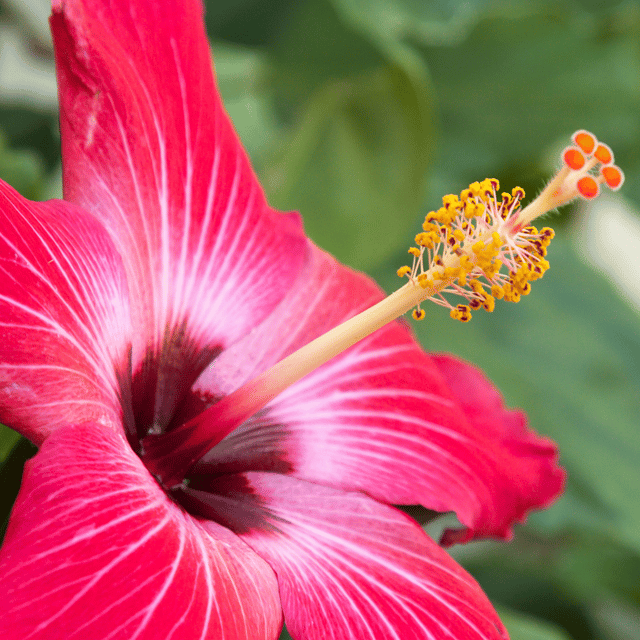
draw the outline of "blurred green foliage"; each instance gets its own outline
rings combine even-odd
[[[405,252],[426,211],[437,207],[443,193],[458,192],[473,180],[497,176],[507,189],[517,184],[534,193],[555,165],[555,158],[574,130],[587,127],[609,143],[627,176],[623,196],[640,205],[640,1],[562,0],[558,2],[419,0],[209,0],[207,18],[220,87],[228,109],[275,207],[302,210],[309,235],[319,244],[353,267],[368,270],[387,290],[397,285],[394,269],[405,262]],[[567,220],[575,213],[568,207],[557,221],[564,230],[550,247],[551,271],[519,305],[500,304],[493,315],[478,313],[469,325],[455,324],[437,307],[415,331],[427,349],[452,352],[481,366],[501,389],[509,405],[525,409],[533,428],[557,440],[569,478],[564,497],[548,511],[533,515],[510,544],[481,543],[454,551],[497,604],[514,640],[638,640],[640,636],[640,323],[637,311],[621,300],[609,282],[580,261]],[[55,113],[4,102],[0,92],[0,175],[31,199],[51,192],[59,150]],[[18,485],[20,464],[35,450],[5,427],[0,432],[0,454],[5,518]],[[15,12],[4,10],[0,19],[28,30]]]

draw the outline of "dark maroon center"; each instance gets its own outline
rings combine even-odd
[[[286,435],[284,428],[269,421],[267,412],[258,413],[216,445],[194,464],[184,470],[186,452],[180,448],[181,440],[171,440],[177,429],[217,403],[221,398],[193,388],[197,379],[222,351],[221,346],[202,348],[197,346],[181,328],[167,332],[161,348],[151,349],[132,376],[120,376],[125,429],[131,446],[170,497],[188,512],[196,516],[213,520],[236,531],[246,530],[262,518],[241,473],[249,471],[292,471],[281,446]],[[160,443],[159,452],[150,456],[149,448]]]

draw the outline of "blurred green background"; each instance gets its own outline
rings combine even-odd
[[[557,156],[575,129],[586,128],[611,145],[628,179],[622,191],[591,204],[567,207],[550,222],[560,232],[550,247],[551,271],[519,305],[499,304],[492,315],[478,312],[468,326],[453,322],[444,309],[433,307],[415,330],[427,350],[452,352],[481,366],[499,386],[509,405],[527,410],[532,427],[558,441],[569,479],[565,495],[548,511],[531,516],[509,545],[485,542],[452,549],[454,554],[480,582],[498,608],[514,640],[640,640],[640,198],[640,2],[557,1],[337,0],[208,0],[207,19],[220,87],[226,104],[274,206],[302,211],[310,237],[343,261],[370,274],[388,290],[398,284],[395,272],[426,212],[439,206],[441,195],[462,190],[471,181],[496,176],[507,190],[518,184],[534,194],[557,165]],[[44,199],[61,195],[55,87],[46,0],[0,0],[0,175],[30,199]],[[4,427],[0,433],[1,517],[5,522],[19,486],[22,463],[36,450]]]

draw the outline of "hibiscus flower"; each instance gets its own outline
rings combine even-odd
[[[395,505],[420,505],[436,512],[455,512],[464,527],[444,533],[445,544],[483,537],[510,538],[512,525],[533,508],[547,506],[562,489],[554,444],[528,431],[523,414],[505,409],[498,393],[476,369],[451,357],[426,355],[405,326],[389,318],[343,341],[326,332],[382,299],[382,293],[368,278],[341,265],[305,238],[298,216],[270,209],[216,92],[199,0],[55,0],[51,19],[59,83],[64,201],[29,202],[4,183],[0,184],[0,419],[40,446],[26,470],[0,555],[0,637],[31,639],[276,639],[284,622],[296,639],[394,638],[487,640],[507,637],[503,626],[476,582]],[[405,287],[404,311],[428,297],[445,304],[444,286],[461,294],[463,281],[480,267],[507,298],[526,288],[526,282],[501,281],[494,268],[500,255],[520,269],[547,239],[515,216],[520,195],[509,200],[504,248],[485,249],[466,271],[453,244],[433,268],[435,245],[421,235]],[[452,207],[449,223],[439,213],[425,222],[425,235],[463,217],[465,203],[496,218],[502,214],[494,195],[473,186]],[[489,305],[489,293],[469,290],[470,308]],[[299,347],[328,334],[313,357]],[[479,222],[463,236],[467,245],[484,231]],[[457,305],[451,315],[465,320],[468,312]]]

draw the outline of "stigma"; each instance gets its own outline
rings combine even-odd
[[[420,233],[415,236],[415,245],[407,250],[412,257],[412,266],[406,265],[397,270],[398,276],[407,278],[414,287],[425,291],[412,313],[414,319],[421,320],[427,315],[420,304],[427,300],[448,308],[452,318],[465,322],[469,321],[474,310],[483,309],[489,312],[494,310],[496,299],[516,302],[530,293],[532,282],[542,277],[549,268],[547,249],[555,233],[548,226],[540,229],[530,224],[537,218],[577,198],[592,199],[598,196],[602,183],[615,191],[623,185],[623,172],[613,164],[614,157],[610,148],[589,132],[581,129],[572,135],[572,144],[561,153],[562,167],[538,196],[523,209],[524,190],[520,186],[501,194],[498,179],[488,179],[473,183],[458,195],[445,195],[440,208],[427,214]],[[455,304],[461,298],[466,302]]]

